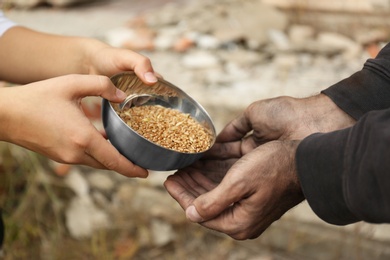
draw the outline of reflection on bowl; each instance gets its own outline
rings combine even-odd
[[[179,169],[187,166],[191,164],[202,157],[207,150],[194,153],[186,153],[166,148],[147,139],[127,125],[118,115],[118,111],[121,111],[123,104],[113,103],[103,98],[102,109],[102,116],[103,124],[109,140],[118,150],[122,154],[128,159],[134,163],[144,168],[159,171],[165,171]],[[210,143],[210,147],[214,144],[216,136],[215,127],[210,117],[203,107],[179,88],[160,78],[158,82],[151,86],[144,84],[132,71],[114,75],[111,79],[115,85],[129,96],[136,94],[146,94],[154,97],[145,99],[138,105],[146,106],[150,105],[153,106],[157,105],[167,108],[174,109],[189,115],[206,129],[211,134]]]

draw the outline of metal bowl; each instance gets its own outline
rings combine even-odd
[[[158,171],[166,171],[178,169],[185,167],[193,163],[202,157],[206,151],[195,153],[184,153],[165,148],[143,137],[126,124],[119,116],[116,111],[120,111],[125,104],[112,103],[105,99],[102,100],[102,120],[108,139],[117,150],[128,159],[134,163],[146,169]],[[204,108],[187,94],[177,87],[170,83],[162,79],[158,79],[158,82],[151,86],[145,84],[132,72],[126,72],[120,74],[114,75],[111,79],[115,86],[125,92],[128,97],[136,95],[151,95],[153,98],[142,99],[142,105],[157,105],[178,110],[189,115],[212,133],[212,139],[210,147],[214,144],[216,136],[215,127],[210,117]]]

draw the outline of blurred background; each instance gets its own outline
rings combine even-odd
[[[361,69],[365,60],[375,56],[390,38],[390,0],[196,0],[16,0],[1,0],[0,4],[7,17],[20,24],[38,30],[57,34],[94,37],[118,47],[128,48],[142,53],[151,59],[155,69],[167,80],[180,87],[203,105],[210,114],[219,130],[253,101],[284,95],[303,97],[312,95]],[[127,179],[114,172],[100,171],[84,167],[59,164],[16,146],[0,142],[0,201],[6,228],[6,236],[2,259],[243,259],[248,260],[299,259],[390,259],[390,225],[374,225],[359,223],[343,227],[330,226],[314,215],[306,203],[299,205],[276,222],[258,239],[246,241],[236,241],[226,236],[206,229],[187,221],[182,210],[164,189],[162,183],[171,172],[151,172],[147,180]],[[85,111],[97,128],[101,128],[99,98],[86,98],[83,102]],[[0,82],[0,87],[11,87],[7,82]]]

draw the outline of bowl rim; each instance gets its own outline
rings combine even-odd
[[[165,84],[182,94],[196,106],[206,115],[211,124],[211,129],[209,129],[212,135],[212,140],[211,140],[209,148],[203,151],[194,153],[185,152],[181,152],[174,149],[168,148],[160,145],[146,138],[133,129],[127,124],[123,121],[121,117],[117,113],[117,111],[113,107],[110,101],[106,99],[104,99],[108,105],[111,110],[124,126],[133,133],[140,137],[144,140],[153,145],[155,145],[165,150],[176,153],[186,155],[195,155],[204,153],[210,149],[215,144],[217,135],[214,123],[211,117],[204,107],[183,90],[171,83],[161,78],[157,78],[158,82]],[[113,75],[110,79],[113,83],[116,86],[113,80],[122,76],[127,75],[138,77],[132,70],[128,72],[123,72]],[[200,124],[200,122],[191,116],[194,120]],[[179,111],[183,113],[182,111],[178,110]],[[175,108],[170,108],[173,109]]]

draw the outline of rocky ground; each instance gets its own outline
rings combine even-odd
[[[115,46],[134,49],[150,57],[156,70],[167,80],[180,87],[203,105],[209,112],[219,130],[253,101],[283,95],[302,97],[314,94],[359,70],[367,58],[373,57],[388,38],[388,32],[380,28],[371,28],[371,34],[363,34],[361,30],[345,33],[319,30],[315,24],[297,23],[294,17],[259,0],[159,1],[140,1],[93,1],[95,2],[65,8],[42,6],[31,9],[21,9],[9,6],[6,14],[19,23],[47,32],[95,37]],[[93,170],[88,168],[59,165],[17,147],[1,144],[2,157],[0,164],[4,186],[2,190],[6,196],[2,200],[7,228],[5,258],[12,259],[385,259],[390,257],[390,227],[386,225],[377,226],[361,223],[344,227],[335,227],[325,224],[316,217],[305,203],[292,210],[256,240],[239,242],[187,222],[181,209],[165,191],[162,184],[169,172],[152,172],[147,180],[126,179],[115,173]],[[86,99],[85,105],[97,127],[101,127],[99,99]]]

